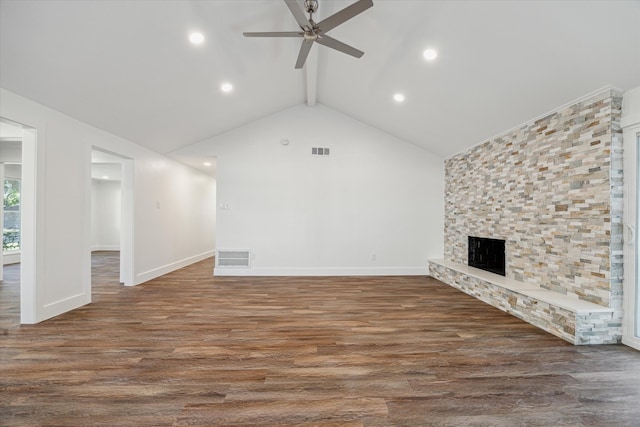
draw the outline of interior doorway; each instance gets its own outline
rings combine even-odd
[[[0,230],[2,230],[2,247],[0,251],[0,299],[1,303],[0,324],[0,329],[5,330],[19,324],[20,314],[20,218],[20,203],[22,175],[22,127],[1,120],[0,125],[0,182],[2,186],[3,199],[0,205]]]
[[[117,257],[119,282],[127,286],[134,285],[133,262],[133,159],[93,146],[91,157],[91,253],[102,253],[100,259]]]
[[[112,283],[118,283],[120,275],[119,268],[119,262],[110,264],[116,267],[106,271],[102,268],[102,260],[106,258],[111,259],[119,259],[120,253],[122,206],[122,190],[121,186],[122,166],[122,159],[99,150],[92,150],[91,163],[91,228],[92,296],[96,294],[96,282],[102,281],[107,275]]]
[[[0,223],[2,231],[2,251],[0,251],[0,280],[2,280],[5,265],[20,263],[20,208],[22,149],[22,128],[7,121],[0,121],[0,181],[3,191],[3,202],[0,208]]]
[[[2,232],[2,250],[0,250],[0,283],[4,286],[15,286],[14,292],[19,294],[19,307],[16,314],[20,319],[20,323],[34,323],[36,315],[35,266],[36,247],[35,242],[36,153],[36,129],[30,126],[0,117],[0,179],[3,191],[3,201],[0,207],[0,228]],[[4,280],[5,264],[11,269],[10,281]]]

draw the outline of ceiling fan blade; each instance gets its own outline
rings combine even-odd
[[[316,42],[344,53],[358,58],[362,57],[364,54],[364,52],[350,46],[335,39],[324,34],[321,34],[316,40]]]
[[[286,32],[243,32],[244,37],[302,37],[304,34],[304,32],[296,31],[290,31]]]
[[[284,0],[287,6],[291,12],[300,27],[304,30],[310,30],[311,26],[308,19],[305,15],[304,11],[300,5],[296,0]]]
[[[295,67],[297,69],[301,69],[304,65],[309,54],[311,48],[313,44],[313,41],[311,40],[304,39],[300,49],[299,53]]]
[[[338,26],[373,6],[373,0],[360,0],[355,3],[343,9],[318,23],[317,25],[321,32],[325,33]]]

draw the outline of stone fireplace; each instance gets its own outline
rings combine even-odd
[[[469,262],[470,243],[469,236],[490,236],[508,240],[508,253],[503,272],[492,272],[505,276],[505,280],[517,287],[551,291],[561,300],[589,303],[575,312],[586,313],[584,331],[572,331],[579,326],[549,325],[555,320],[527,320],[547,330],[558,329],[581,336],[572,341],[578,343],[619,342],[622,304],[622,170],[621,95],[613,90],[607,89],[577,101],[445,160],[445,249],[443,262],[466,266]],[[440,272],[440,280],[462,286],[463,277]],[[488,290],[468,288],[469,293],[481,299]],[[518,302],[507,301],[493,304],[509,308]],[[598,312],[599,319],[592,322],[588,314]],[[517,316],[527,319],[528,313]],[[607,310],[606,317],[600,309]]]
[[[467,265],[497,274],[505,276],[505,240],[487,238],[472,236],[468,236],[468,258]]]

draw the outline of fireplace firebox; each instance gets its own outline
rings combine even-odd
[[[497,274],[505,276],[505,240],[468,236],[468,265],[477,268]]]

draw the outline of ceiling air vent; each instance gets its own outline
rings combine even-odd
[[[251,250],[217,250],[215,260],[216,267],[235,267],[250,268]]]

